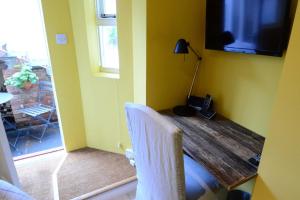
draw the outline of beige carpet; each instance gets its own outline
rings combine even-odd
[[[97,150],[89,148],[85,148],[80,150],[69,153],[58,171],[57,176],[58,192],[60,200],[68,200],[102,188],[112,185],[129,178],[135,176],[135,170],[129,163],[125,156],[123,155]]]
[[[52,175],[54,171],[64,157],[65,153],[66,152],[62,151],[56,152],[39,156],[18,161],[15,162],[15,164],[18,174],[22,188],[26,192],[30,195],[37,200],[54,200],[53,194],[52,179]]]

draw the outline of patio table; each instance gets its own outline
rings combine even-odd
[[[4,92],[0,92],[0,104],[6,103],[6,102],[10,101],[13,97],[13,95],[9,93]]]

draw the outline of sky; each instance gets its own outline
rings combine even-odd
[[[0,49],[3,44],[7,44],[7,48],[11,56],[27,56],[34,62],[47,62],[48,58],[48,53],[43,20],[40,2],[40,0],[0,0]]]

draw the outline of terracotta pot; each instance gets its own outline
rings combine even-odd
[[[25,82],[23,85],[23,89],[28,90],[32,88],[33,84],[30,82]]]

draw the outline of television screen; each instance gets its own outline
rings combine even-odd
[[[283,51],[286,46],[289,30],[289,16],[290,0],[207,0],[206,9],[206,49],[210,49],[253,54],[259,54],[277,56],[282,56]]]

